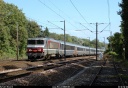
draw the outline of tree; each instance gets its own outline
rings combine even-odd
[[[83,46],[90,46],[90,41],[87,39],[81,39],[84,41]]]
[[[27,20],[25,16],[24,17],[24,13],[22,13],[22,11],[18,9],[18,7],[12,4],[5,3],[4,1],[0,0],[0,17],[1,15],[0,20],[0,49],[1,47],[0,51],[1,56],[4,56],[5,58],[5,55],[9,57],[11,56],[15,56],[16,55],[16,51],[17,43],[16,45],[17,40],[16,42],[17,36],[16,37],[17,33],[17,27],[18,25],[18,29],[19,35],[18,34],[19,39],[18,43],[20,52],[19,50],[19,52],[21,56],[24,54],[25,54],[25,49],[28,36],[27,33],[26,26]]]
[[[47,26],[43,32],[43,36],[45,37],[49,37],[49,33],[50,34],[48,29]]]
[[[38,24],[34,21],[28,21],[27,26],[28,38],[30,38],[39,37],[41,32],[41,29],[39,25],[38,27]]]
[[[68,34],[66,34],[66,42],[72,42],[71,36]]]
[[[77,40],[79,39],[75,36],[71,36],[72,40],[72,42],[78,44],[77,42],[79,42]]]
[[[123,36],[124,37],[124,41],[125,47],[124,45],[125,49],[125,58],[128,59],[128,0],[123,0],[121,1],[123,2],[118,5],[120,6],[122,10],[117,13],[121,16],[122,20],[121,24]]]
[[[95,39],[91,41],[91,45],[92,44],[94,45],[92,46],[96,48],[96,39]],[[97,47],[99,44],[99,40],[97,40]]]
[[[124,57],[121,55],[123,55],[122,51],[123,53],[123,43],[122,38],[123,40],[122,33],[117,32],[113,35],[115,36],[111,36],[107,38],[109,41],[109,47],[108,45],[109,51],[113,51],[118,54],[118,57]]]
[[[64,34],[59,34],[58,40],[60,40],[64,41]]]

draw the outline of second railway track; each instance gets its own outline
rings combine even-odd
[[[0,79],[0,83],[6,82],[14,79],[26,76],[34,72],[34,73],[37,72],[41,71],[45,70],[43,71],[48,70],[53,68],[60,67],[65,65],[74,64],[72,63],[77,63],[85,61],[88,61],[88,59],[77,59],[77,60],[63,61],[58,62],[54,63],[55,62],[51,63],[47,63],[43,65],[33,66],[25,68],[21,68],[13,70],[5,71],[1,72],[0,76],[1,78]],[[91,62],[91,59],[90,60]]]

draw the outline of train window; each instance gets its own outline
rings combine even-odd
[[[76,48],[73,46],[71,46],[71,50],[74,50]]]
[[[50,42],[49,48],[52,49],[58,49],[59,48],[59,44],[54,42]]]
[[[86,51],[89,51],[89,49],[86,49]]]
[[[95,52],[95,50],[90,50],[93,52]]]
[[[44,44],[44,40],[28,40],[28,44]]]
[[[34,40],[28,40],[28,44],[36,44],[36,41]]]
[[[37,44],[44,44],[44,40],[37,40]]]
[[[70,50],[70,46],[68,45],[66,45],[66,49],[69,50]]]
[[[61,49],[64,49],[64,44],[61,44]]]
[[[83,51],[83,48],[79,48],[78,46],[77,50],[82,51]]]
[[[66,45],[66,49],[69,50],[74,50],[74,46]]]

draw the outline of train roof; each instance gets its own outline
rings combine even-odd
[[[28,40],[44,40],[44,38],[28,38]]]
[[[68,42],[66,42],[66,45],[75,46],[83,48],[86,48],[88,46],[84,46],[72,43]],[[64,41],[58,41],[62,44],[64,44]]]
[[[59,43],[64,44],[64,41],[60,40],[56,40],[52,38],[45,38],[41,37],[39,38],[28,38],[28,40],[51,40],[57,42],[61,42]],[[74,46],[82,48],[89,48],[89,46],[84,46],[72,43],[68,42],[66,42],[66,45]],[[95,48],[90,47],[90,49],[91,49],[95,50]],[[102,49],[97,49],[97,50],[101,50],[104,51]]]

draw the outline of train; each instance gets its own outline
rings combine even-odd
[[[56,40],[52,38],[28,38],[27,43],[27,53],[26,51],[28,58],[28,60],[37,60],[35,59],[42,58],[44,60],[52,58],[50,57],[60,58],[69,56],[78,57],[76,56],[92,55],[96,55],[96,49],[94,48],[93,48],[86,46],[79,45],[68,42],[65,42],[60,40]],[[98,54],[104,51],[101,49],[97,49],[97,53]],[[64,50],[64,46],[65,44],[65,48]]]

